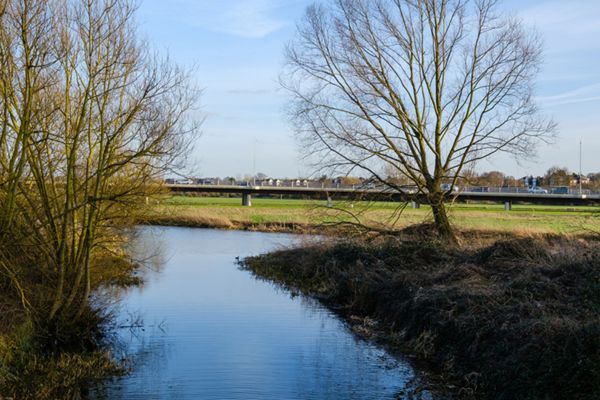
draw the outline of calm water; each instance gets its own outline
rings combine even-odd
[[[143,287],[133,289],[124,295],[120,313],[121,322],[126,325],[139,315],[144,320],[144,330],[123,328],[119,333],[127,355],[134,361],[132,374],[110,383],[99,397],[110,399],[278,399],[396,399],[414,374],[407,364],[392,357],[379,348],[355,337],[336,316],[314,301],[301,297],[292,298],[272,284],[255,279],[250,273],[238,269],[234,259],[291,245],[299,238],[289,235],[179,228],[143,228],[137,251],[141,254],[154,254],[154,270],[147,273],[147,282]]]

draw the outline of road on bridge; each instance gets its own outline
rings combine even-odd
[[[303,196],[326,199],[330,202],[334,199],[352,199],[356,200],[410,202],[416,209],[421,204],[427,203],[425,194],[376,189],[329,188],[258,186],[213,185],[167,184],[166,186],[172,193],[195,193],[238,194],[242,196],[242,205],[251,206],[252,195],[274,195]],[[527,193],[479,192],[459,191],[450,196],[449,200],[458,202],[477,201],[504,203],[506,210],[510,210],[513,204],[518,203],[548,205],[563,205],[567,206],[584,205],[600,205],[600,195],[548,194]]]

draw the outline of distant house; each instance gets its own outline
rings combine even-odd
[[[261,186],[276,186],[276,183],[281,181],[277,180],[277,181],[271,178],[267,179],[265,179],[260,181],[259,184]]]
[[[579,185],[578,177],[580,177],[576,174],[573,174],[573,176],[569,182],[570,186],[575,186]],[[581,180],[581,184],[583,185],[587,185],[591,182],[590,178],[586,176],[582,176]]]

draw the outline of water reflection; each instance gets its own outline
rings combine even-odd
[[[131,315],[139,312],[144,321],[144,330],[121,329],[120,336],[133,363],[132,374],[109,383],[95,398],[120,399],[394,399],[415,375],[408,365],[393,358],[379,348],[356,338],[336,316],[316,302],[302,297],[292,298],[269,283],[255,279],[247,272],[239,270],[234,262],[236,256],[242,257],[293,244],[299,238],[289,235],[176,228],[143,228],[137,250],[142,254],[162,247],[163,266],[149,273],[145,286],[131,290],[124,295],[121,322],[126,327]]]

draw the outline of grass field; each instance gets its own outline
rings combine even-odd
[[[364,224],[375,227],[389,226],[398,228],[431,220],[431,210],[425,206],[419,209],[406,208],[398,214],[398,204],[389,202],[364,202],[334,201],[332,209],[326,208],[326,201],[262,198],[252,198],[252,207],[241,207],[241,198],[177,196],[165,198],[156,208],[157,213],[150,222],[176,225],[211,226],[222,228],[264,228],[275,229],[293,226],[302,227],[315,227],[327,224],[360,220]],[[583,233],[590,230],[600,231],[600,207],[575,207],[551,206],[514,205],[512,211],[504,211],[502,204],[452,204],[450,213],[452,221],[460,229],[511,231],[526,233]]]

